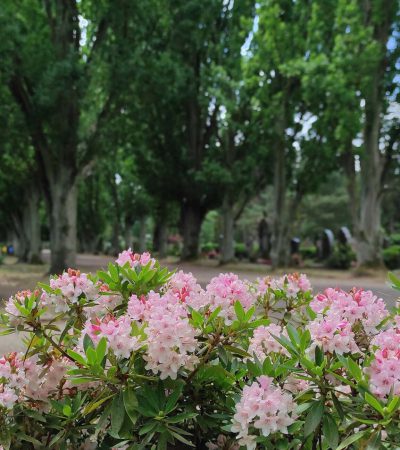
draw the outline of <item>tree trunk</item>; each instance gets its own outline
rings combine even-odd
[[[234,260],[234,215],[232,202],[230,200],[229,195],[225,195],[222,208],[223,230],[223,235],[221,253],[221,263],[224,264],[230,262]]]
[[[164,220],[159,220],[156,224],[154,231],[153,242],[153,249],[157,252],[160,259],[167,257],[167,246],[168,228]]]
[[[380,45],[381,58],[378,60],[365,91],[365,115],[363,135],[364,141],[364,151],[361,157],[361,184],[360,217],[356,248],[358,265],[366,267],[379,267],[383,266],[381,251],[382,242],[381,219],[383,172],[383,159],[379,147],[379,143],[381,127],[381,120],[384,92],[383,81],[387,63],[386,56],[386,45],[390,30],[391,18],[393,11],[392,6],[388,4],[379,20],[374,26],[374,34],[375,42]],[[371,13],[365,16],[371,19]]]
[[[50,273],[54,274],[59,273],[69,267],[74,267],[76,263],[76,254],[77,234],[76,230],[77,212],[77,193],[76,180],[72,181],[67,171],[61,172],[58,177],[54,177],[50,185],[50,232],[51,260],[50,269]]]
[[[126,249],[131,248],[132,248],[133,244],[133,237],[132,230],[133,224],[129,221],[125,220],[125,225],[124,229],[125,233],[125,239],[124,237],[125,243],[125,245]]]
[[[27,262],[28,246],[28,241],[27,236],[25,232],[24,224],[23,220],[24,212],[18,213],[12,215],[12,220],[15,238],[12,240],[16,242],[13,242],[14,250],[15,254],[18,258],[18,262]],[[10,243],[8,241],[7,245]]]
[[[198,258],[199,254],[199,240],[202,222],[204,218],[204,212],[200,208],[193,205],[187,204],[182,205],[182,216],[183,238],[183,248],[181,256],[182,260],[193,260]]]
[[[272,228],[271,256],[272,262],[272,266],[275,268],[287,265],[288,261],[287,223],[286,210],[286,177],[285,154],[285,149],[284,144],[278,144],[275,150],[274,175],[274,183],[273,196],[274,212]]]
[[[351,144],[345,147],[347,148],[343,155],[343,165],[347,180],[346,186],[349,199],[349,209],[352,225],[352,231],[353,235],[357,235],[359,227],[359,198],[357,190],[357,184],[355,166],[355,161],[354,154],[352,150]]]
[[[140,218],[139,226],[140,224],[139,231],[139,247],[138,249],[141,254],[147,250],[146,236],[147,226],[146,228],[147,222],[147,218],[144,216]]]
[[[357,240],[356,244],[357,260],[359,266],[368,267],[379,267],[383,266],[381,251],[382,238],[381,229],[381,191],[382,163],[379,148],[380,120],[381,106],[378,100],[378,80],[374,80],[374,85],[372,88],[371,97],[366,99],[365,114],[364,139],[364,153],[361,163],[361,188],[360,211],[359,229],[357,231]]]
[[[36,186],[32,186],[32,188],[28,193],[23,214],[23,223],[24,233],[27,238],[26,262],[30,264],[39,264],[42,262],[41,257],[41,236],[39,212],[40,200],[40,192]]]

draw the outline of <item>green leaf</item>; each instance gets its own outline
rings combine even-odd
[[[107,348],[107,342],[105,337],[102,337],[99,342],[96,349],[97,358],[97,362],[100,363],[102,362],[106,354]]]
[[[383,410],[383,406],[380,403],[374,396],[367,392],[365,394],[365,399],[368,404],[383,416],[384,414]]]
[[[315,362],[317,366],[321,366],[324,360],[324,355],[321,348],[318,346],[316,346],[315,349]]]
[[[353,443],[360,439],[365,435],[366,431],[364,430],[363,430],[352,435],[345,439],[336,449],[337,450],[342,450],[346,448]]]
[[[83,415],[87,415],[88,414],[96,409],[108,400],[114,396],[113,394],[108,396],[107,396],[99,400],[92,402],[87,405],[83,411]]]
[[[234,303],[234,309],[239,322],[243,322],[245,319],[245,312],[243,307],[239,300]]]
[[[183,388],[183,384],[180,384],[173,392],[168,398],[166,403],[165,410],[166,414],[167,414],[172,411],[175,407],[181,395],[182,390]]]
[[[63,406],[63,413],[66,417],[70,417],[72,412],[71,406],[67,404]]]
[[[115,283],[118,283],[119,281],[119,273],[118,268],[116,264],[109,263],[108,268],[110,274],[112,279]]]
[[[339,442],[339,431],[335,421],[333,417],[329,414],[324,414],[323,419],[322,426],[323,434],[327,441],[331,449],[336,449],[337,446]]]
[[[304,427],[304,436],[307,437],[316,430],[320,423],[324,410],[324,406],[322,401],[316,401],[311,407],[306,417]]]
[[[138,414],[136,409],[138,404],[138,402],[134,389],[129,387],[123,393],[123,399],[125,410],[131,420],[133,424],[135,424],[138,418]]]
[[[298,346],[300,343],[300,337],[297,330],[296,330],[294,326],[289,323],[286,325],[286,329],[290,339],[292,343],[296,346]]]
[[[361,381],[363,377],[362,376],[362,371],[359,365],[349,356],[347,359],[347,365],[348,369],[353,377],[354,377],[356,381]]]
[[[332,393],[332,397],[333,403],[338,413],[341,420],[344,420],[345,416],[343,409],[340,402],[336,396],[336,395]]]
[[[397,277],[393,272],[389,272],[388,275],[388,277],[392,284],[392,287],[397,290],[400,290],[400,278]]]
[[[83,356],[76,352],[70,349],[68,349],[67,352],[68,355],[76,361],[81,364],[85,366],[87,365],[87,363]]]
[[[125,412],[125,408],[123,402],[122,395],[120,394],[115,397],[114,398],[111,407],[111,430],[117,435],[121,428],[123,423]]]
[[[83,344],[85,352],[86,354],[88,347],[94,348],[94,344],[92,340],[89,335],[85,334],[83,341]]]
[[[61,430],[53,437],[49,444],[49,448],[50,448],[54,445],[60,440],[64,437],[65,433],[65,430]]]

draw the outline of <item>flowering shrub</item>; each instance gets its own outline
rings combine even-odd
[[[106,270],[90,276],[71,269],[33,291],[23,291],[10,298],[1,317],[3,334],[19,333],[26,343],[26,352],[4,355],[0,360],[0,442],[4,449],[131,449],[161,449],[200,448],[233,450],[244,449],[392,449],[400,446],[400,309],[389,312],[383,302],[369,291],[329,289],[313,297],[309,280],[303,275],[288,275],[277,279],[263,278],[254,283],[242,281],[234,274],[220,274],[203,289],[191,274],[169,272],[147,254],[137,255],[127,250]],[[400,282],[392,277],[395,287],[400,288]]]

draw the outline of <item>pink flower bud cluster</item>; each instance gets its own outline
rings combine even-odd
[[[116,263],[120,266],[124,266],[127,264],[130,268],[134,268],[138,266],[145,266],[149,263],[151,263],[150,266],[153,267],[155,263],[155,259],[151,258],[151,254],[147,252],[140,254],[132,252],[131,248],[127,249],[119,254],[117,260],[116,258]]]
[[[236,411],[233,421],[232,432],[238,433],[239,442],[242,446],[246,446],[248,450],[254,450],[256,447],[256,436],[250,433],[250,427],[260,431],[261,434],[265,437],[277,432],[288,433],[287,427],[293,423],[296,417],[294,411],[296,406],[291,395],[285,392],[279,387],[273,385],[273,379],[265,376],[260,376],[252,385],[244,387],[241,399],[236,405]]]
[[[305,274],[292,273],[294,274],[286,274],[279,278],[275,279],[268,277],[258,279],[257,281],[258,295],[265,295],[269,289],[283,291],[288,298],[294,298],[301,292],[307,292],[311,291],[311,284],[309,280]]]
[[[50,287],[56,292],[50,293],[43,291],[41,298],[43,306],[54,306],[56,312],[67,312],[69,309],[71,304],[77,304],[81,296],[85,296],[88,300],[94,300],[98,295],[98,290],[92,281],[83,273],[81,274],[79,270],[68,269],[68,271],[57,277],[50,279]]]
[[[117,357],[125,358],[129,358],[131,353],[141,348],[143,344],[137,336],[132,336],[132,321],[130,317],[126,315],[116,318],[110,315],[100,319],[87,320],[83,329],[79,346],[82,351],[83,345],[83,339],[86,334],[90,337],[94,344],[97,344],[103,336],[107,342],[107,347],[112,350]]]
[[[250,344],[248,349],[248,353],[253,356],[255,354],[257,358],[260,362],[264,361],[267,355],[271,353],[278,353],[287,355],[289,354],[285,348],[276,340],[274,336],[278,337],[282,334],[288,335],[281,326],[271,323],[270,325],[257,327],[254,331],[253,336],[250,341]]]
[[[327,288],[322,294],[316,295],[309,305],[316,313],[324,313],[329,312],[335,314],[344,319],[353,325],[357,321],[361,322],[366,333],[371,334],[376,333],[376,328],[389,314],[383,300],[374,295],[371,291],[365,291],[361,289],[353,289],[348,293],[340,289]]]

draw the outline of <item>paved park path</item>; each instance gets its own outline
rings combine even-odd
[[[321,291],[328,287],[337,287],[348,290],[354,287],[361,287],[365,289],[372,290],[375,294],[384,299],[388,306],[393,306],[400,294],[392,289],[386,279],[386,274],[382,272],[366,277],[357,277],[350,271],[335,271],[320,269],[288,269],[288,271],[300,271],[306,273],[309,277],[315,292]],[[214,261],[204,261],[196,263],[186,263],[165,261],[161,263],[167,265],[171,269],[180,269],[184,271],[193,273],[203,287],[207,284],[210,279],[222,272],[233,272],[238,274],[240,278],[252,281],[259,277],[264,275],[279,276],[282,272],[271,273],[270,268],[266,266],[240,263],[221,267]],[[21,289],[33,288],[38,281],[48,282],[48,276],[46,275],[47,265],[37,266],[31,266],[15,264],[0,266],[0,299],[4,299]],[[84,272],[90,272],[106,267],[109,262],[116,259],[110,256],[81,254],[77,258],[77,268]],[[0,355],[17,347],[21,348],[21,340],[12,335],[0,337]],[[46,263],[49,259],[49,254],[44,252],[43,258]]]

